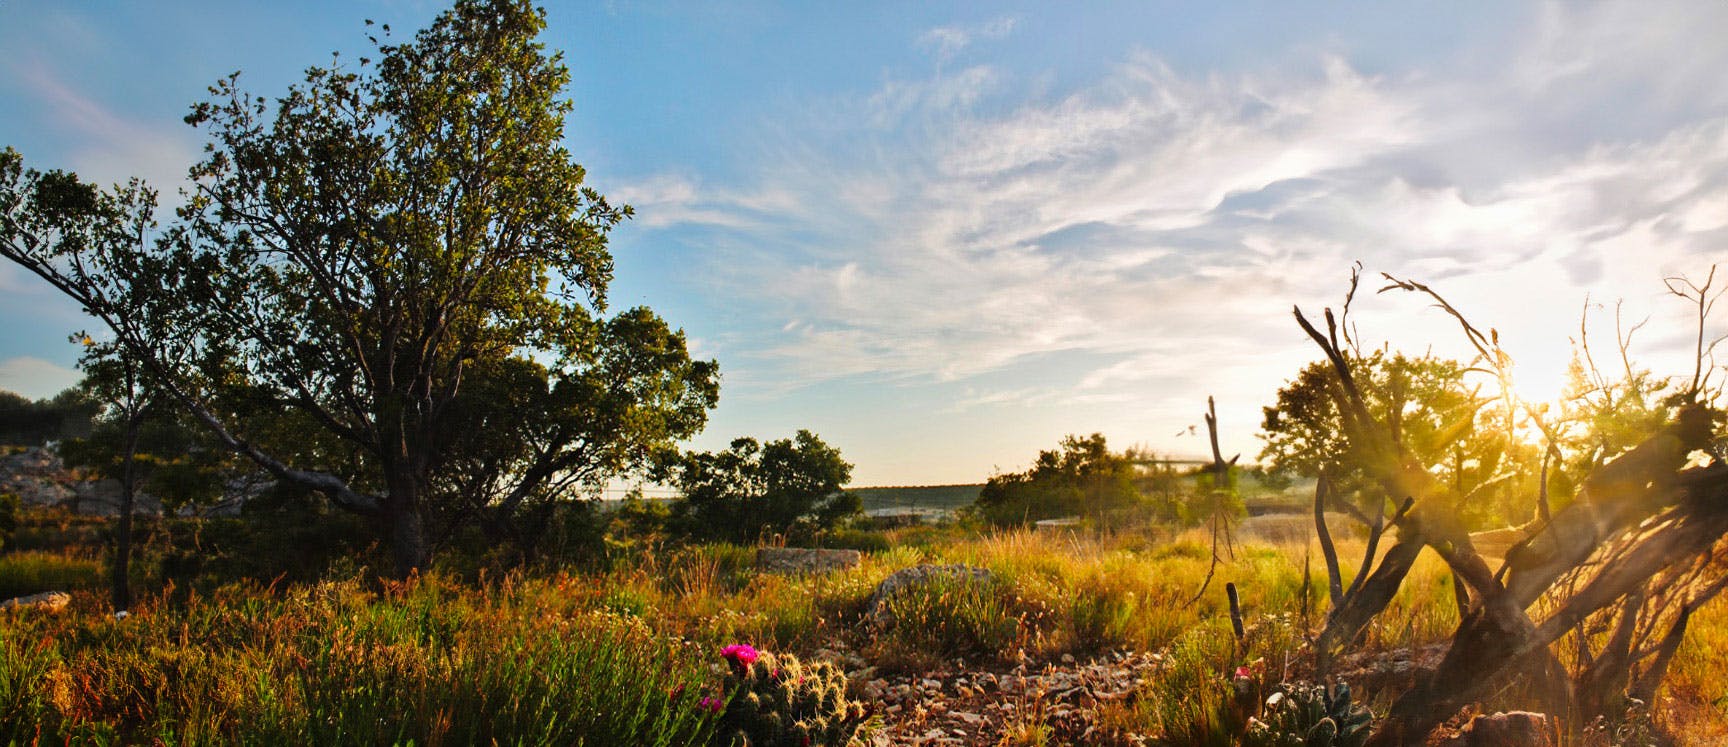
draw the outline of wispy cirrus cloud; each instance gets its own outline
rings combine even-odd
[[[932,28],[920,35],[918,40],[921,46],[933,49],[939,61],[945,62],[976,41],[1002,39],[1012,34],[1019,25],[1019,18],[1012,16],[1001,16],[979,24],[967,25],[949,25]]]
[[[866,96],[826,104],[810,127],[786,130],[789,143],[764,153],[756,180],[715,193],[776,185],[773,227],[742,227],[713,260],[723,286],[792,322],[740,341],[736,366],[777,372],[764,378],[805,383],[851,377],[962,384],[956,408],[1125,402],[1153,411],[1225,390],[1258,405],[1312,353],[1289,319],[1291,306],[1337,304],[1351,262],[1433,283],[1481,323],[1498,327],[1533,378],[1558,379],[1584,295],[1626,298],[1663,314],[1661,278],[1728,258],[1728,96],[1710,69],[1728,69],[1728,56],[1692,14],[1663,7],[1629,25],[1624,6],[1551,6],[1538,17],[1524,48],[1492,51],[1501,61],[1467,74],[1435,69],[1368,75],[1340,54],[1317,54],[1307,66],[1200,75],[1178,73],[1152,54],[1131,54],[1108,74],[1058,96],[988,66],[885,83]],[[1418,300],[1363,292],[1359,317],[1371,337],[1462,354],[1453,323]],[[1060,376],[1015,376],[1014,371],[1051,368],[1053,358],[1069,361]],[[1648,107],[1619,121],[1594,115],[1629,103]],[[927,42],[958,51],[970,37],[958,33]],[[1645,79],[1664,81],[1648,92],[1626,90]],[[1248,407],[1235,433],[1253,432]]]
[[[189,167],[199,159],[199,147],[192,129],[178,122],[150,123],[120,115],[40,61],[24,55],[5,64],[6,70],[45,111],[49,120],[77,146],[71,149],[68,164],[56,164],[76,171],[85,178],[101,184],[117,183],[138,176],[163,193],[164,201],[172,203]]]

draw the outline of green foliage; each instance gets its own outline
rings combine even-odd
[[[863,511],[894,508],[958,509],[975,502],[982,486],[974,484],[970,485],[957,485],[855,488],[849,491],[858,495]]]
[[[0,492],[0,550],[4,550],[18,527],[18,514],[21,502],[17,495],[10,493]]]
[[[747,663],[740,657],[729,657],[730,670],[724,689],[728,694],[712,744],[787,747],[823,745],[839,747],[847,744],[870,715],[863,703],[847,699],[846,677],[840,668],[829,662],[804,663],[791,654],[759,653],[756,659]]]
[[[892,543],[883,532],[849,528],[840,528],[822,534],[818,539],[821,547],[858,550],[862,552],[884,552],[892,548]]]
[[[1186,514],[1205,521],[1210,525],[1219,527],[1220,531],[1247,515],[1246,505],[1239,488],[1239,470],[1233,466],[1226,466],[1222,474],[1209,469],[1196,475],[1196,492],[1189,502]]]
[[[1466,380],[1468,369],[1456,361],[1429,356],[1415,358],[1380,351],[1350,359],[1353,377],[1373,418],[1387,425],[1420,466],[1433,475],[1445,501],[1477,523],[1499,524],[1529,518],[1528,493],[1537,471],[1537,451],[1515,435],[1499,393]],[[1265,445],[1258,459],[1271,471],[1315,477],[1325,470],[1335,489],[1346,495],[1361,491],[1361,501],[1383,500],[1367,476],[1391,468],[1370,464],[1383,456],[1383,444],[1354,442],[1339,407],[1344,392],[1330,363],[1318,362],[1308,365],[1278,393],[1277,405],[1265,408],[1261,436]]]
[[[1071,647],[1078,653],[1096,653],[1129,644],[1141,611],[1132,593],[1124,593],[1101,582],[1096,581],[1074,588],[1068,607]]]
[[[1142,498],[1135,485],[1137,475],[1133,455],[1110,452],[1102,433],[1085,438],[1069,435],[1062,440],[1059,451],[1042,451],[1031,469],[1024,472],[1002,474],[991,477],[977,498],[975,509],[986,521],[998,526],[1028,525],[1039,520],[1077,515],[1103,516],[1108,511],[1137,505]]]
[[[1581,347],[1575,354],[1568,368],[1568,378],[1557,412],[1544,407],[1558,441],[1555,445],[1561,458],[1550,469],[1550,487],[1557,509],[1578,491],[1584,478],[1596,468],[1647,439],[1672,420],[1678,407],[1688,399],[1685,393],[1674,388],[1672,381],[1637,366],[1623,356],[1620,371],[1609,373],[1598,370],[1586,349]]]
[[[212,505],[222,498],[226,479],[234,465],[228,452],[210,441],[207,434],[186,418],[184,413],[164,406],[152,406],[141,413],[131,434],[122,418],[109,413],[99,418],[86,437],[67,440],[60,445],[59,453],[68,468],[83,470],[97,477],[120,479],[127,467],[128,440],[137,439],[131,446],[131,468],[139,489],[158,498],[168,514],[178,514],[183,508]]]
[[[71,591],[92,588],[100,584],[101,568],[97,561],[35,551],[24,551],[0,555],[0,600],[49,591]]]
[[[671,508],[670,526],[688,536],[752,543],[769,533],[812,535],[818,531],[835,526],[859,512],[858,498],[841,489],[850,479],[852,465],[844,461],[838,451],[807,430],[800,430],[794,439],[783,439],[762,444],[751,438],[735,439],[728,450],[717,452],[694,452],[683,455],[661,469],[683,495]]]
[[[179,592],[207,591],[235,581],[295,583],[314,583],[340,568],[375,567],[388,561],[374,546],[370,551],[372,531],[360,517],[339,513],[317,503],[279,503],[272,507],[261,501],[248,505],[242,519],[224,518],[201,520],[174,531],[167,546],[160,549],[159,572],[162,581],[174,585]]]
[[[1246,747],[1360,747],[1372,732],[1374,716],[1369,709],[1352,701],[1349,686],[1341,682],[1334,687],[1308,683],[1288,683],[1279,685],[1267,699],[1261,716],[1251,722],[1243,740]]]
[[[26,171],[15,151],[0,158],[1,254],[49,279],[115,332],[115,344],[147,368],[229,446],[284,480],[319,492],[341,507],[373,518],[402,574],[427,563],[431,522],[513,524],[521,507],[556,499],[571,487],[592,487],[698,431],[718,396],[716,365],[690,361],[685,338],[645,308],[608,316],[606,292],[614,271],[606,235],[632,212],[582,185],[586,174],[564,146],[569,70],[538,41],[544,14],[523,0],[459,0],[409,42],[382,42],[356,67],[315,67],[279,98],[242,92],[236,75],[220,81],[186,119],[211,138],[181,218],[153,244],[141,239],[153,225],[155,196],[136,184],[115,193],[100,192],[63,173]]]
[[[0,390],[0,445],[15,446],[41,446],[49,442],[78,437],[88,433],[99,406],[74,389],[69,389],[50,399],[33,401],[10,391]]]

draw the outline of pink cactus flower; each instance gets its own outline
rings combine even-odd
[[[748,644],[734,644],[724,647],[721,651],[721,655],[741,667],[747,668],[758,660],[759,652]]]
[[[703,696],[699,701],[697,705],[698,709],[717,713],[722,710],[723,705],[721,700],[712,696]]]

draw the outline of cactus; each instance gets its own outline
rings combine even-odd
[[[1260,717],[1252,720],[1248,731],[1244,736],[1243,744],[1253,747],[1360,747],[1370,734],[1374,717],[1370,710],[1352,702],[1349,686],[1341,682],[1334,688],[1308,683],[1282,683],[1267,700]]]
[[[780,746],[845,745],[871,714],[862,702],[847,699],[845,674],[829,662],[803,663],[790,654],[757,653],[752,648],[750,657],[728,656],[731,670],[726,685],[729,695],[713,744],[720,745]]]

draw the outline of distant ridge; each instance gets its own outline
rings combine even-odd
[[[933,509],[950,510],[972,504],[978,496],[983,484],[960,484],[956,485],[915,486],[896,486],[849,488],[848,492],[859,496],[864,512],[898,508],[907,509]]]

